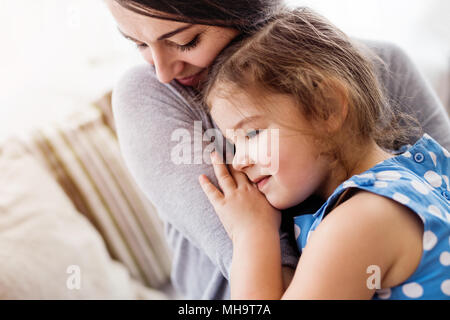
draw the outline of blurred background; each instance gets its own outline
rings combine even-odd
[[[0,140],[13,133],[19,133],[35,125],[63,118],[81,106],[98,98],[111,89],[122,73],[130,67],[143,62],[133,44],[121,37],[118,33],[112,18],[101,0],[0,0],[0,31],[2,46],[0,53]],[[406,51],[433,86],[447,108],[450,103],[450,0],[288,0],[289,5],[307,5],[320,12],[350,35],[370,39],[380,39],[394,42]]]

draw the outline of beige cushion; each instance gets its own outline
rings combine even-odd
[[[26,151],[18,141],[10,141],[0,148],[0,299],[110,299],[165,298],[160,293],[145,288],[130,277],[126,268],[121,264],[112,260],[109,255],[101,236],[86,218],[77,211],[72,202],[54,179],[31,154]],[[73,277],[79,275],[80,288],[71,286]],[[80,273],[69,273],[71,265],[79,269]]]
[[[77,210],[85,216],[100,233],[112,258],[124,264],[133,278],[139,281],[145,286],[156,288],[166,285],[170,278],[171,256],[163,232],[163,226],[154,207],[140,191],[125,166],[121,156],[118,142],[111,128],[104,120],[104,113],[93,105],[82,109],[66,121],[38,128],[24,140],[26,147],[51,174],[71,200]]]

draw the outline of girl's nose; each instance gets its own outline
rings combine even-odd
[[[250,166],[251,164],[248,152],[247,152],[241,148],[236,147],[236,151],[232,164],[233,168],[238,171],[242,171],[246,168]]]

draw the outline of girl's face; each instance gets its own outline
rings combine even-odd
[[[119,31],[128,39],[135,42],[144,59],[149,63],[155,66],[157,76],[160,82],[167,83],[175,79],[184,86],[196,86],[205,75],[205,70],[214,60],[219,53],[239,32],[233,29],[212,26],[198,25],[159,19],[141,15],[123,7],[113,0],[106,0],[107,5],[118,25]]]
[[[257,184],[258,188],[275,208],[282,210],[292,207],[300,203],[315,193],[326,197],[326,190],[330,189],[328,176],[330,171],[328,163],[324,158],[319,156],[312,137],[300,132],[300,130],[312,130],[311,125],[300,113],[292,98],[286,95],[271,95],[263,102],[272,110],[276,110],[274,114],[257,108],[258,103],[247,95],[243,93],[233,94],[232,99],[225,99],[216,95],[212,91],[209,102],[212,107],[211,114],[217,125],[227,139],[235,145],[236,151],[233,161],[233,168],[246,174],[249,180]]]

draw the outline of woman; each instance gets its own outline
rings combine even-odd
[[[205,110],[192,99],[206,74],[205,70],[215,60],[216,56],[236,38],[248,36],[270,20],[283,5],[283,0],[236,1],[228,2],[209,0],[178,1],[174,0],[160,1],[106,0],[109,9],[117,22],[120,32],[136,44],[143,57],[151,65],[136,67],[125,74],[114,90],[113,105],[120,144],[126,163],[137,182],[148,198],[157,208],[165,224],[167,238],[173,250],[172,280],[177,290],[188,299],[224,299],[229,297],[229,287],[228,283],[232,254],[232,244],[208,200],[198,186],[197,177],[206,173],[217,185],[211,165],[207,163],[191,164],[175,164],[171,158],[173,147],[181,143],[173,140],[173,134],[176,130],[185,129],[192,134],[202,136],[202,131],[216,127]],[[379,65],[378,74],[390,100],[397,102],[403,111],[410,109],[416,115],[424,130],[434,137],[446,148],[450,148],[450,124],[443,108],[406,56],[397,48],[386,43],[365,43],[383,59],[385,66]],[[287,233],[281,233],[282,263],[287,273],[295,267],[298,259],[295,243],[291,244]],[[211,142],[203,140],[203,149],[189,139],[183,143],[193,148],[192,159],[202,159],[202,150]],[[201,121],[201,128],[195,125],[194,121]]]

